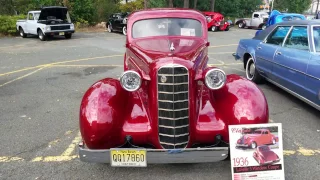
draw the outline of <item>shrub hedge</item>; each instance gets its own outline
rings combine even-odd
[[[26,19],[26,15],[11,16],[5,15],[0,15],[0,34],[7,35],[12,35],[16,34],[17,30],[16,29],[16,24],[17,20],[21,20]]]

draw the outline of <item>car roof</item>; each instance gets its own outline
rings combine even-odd
[[[29,13],[40,13],[42,11],[29,11]]]
[[[202,15],[203,17],[203,13],[200,11],[192,9],[184,8],[152,8],[148,9],[135,11],[130,14],[130,17],[137,16],[149,15],[154,15],[159,13],[163,14],[172,13],[180,13],[185,14],[185,17],[193,17],[195,15]]]
[[[277,25],[320,25],[320,20],[296,20],[292,21],[286,21],[275,24]]]

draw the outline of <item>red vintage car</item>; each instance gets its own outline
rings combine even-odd
[[[94,83],[85,93],[81,103],[80,112],[80,130],[83,139],[79,145],[79,155],[81,160],[88,162],[109,163],[113,166],[145,166],[152,163],[192,163],[221,161],[228,157],[229,145],[228,125],[267,123],[269,114],[267,102],[263,93],[255,84],[235,74],[226,75],[224,71],[218,68],[208,66],[208,35],[206,19],[201,12],[187,9],[150,9],[131,13],[127,25],[126,50],[124,56],[124,71],[120,79],[106,78]]]
[[[270,147],[266,145],[262,145],[264,146],[259,146],[253,154],[254,159],[260,164],[258,165],[262,165],[275,163],[280,161],[280,159],[278,155],[270,149]]]
[[[215,31],[221,30],[222,31],[228,31],[230,28],[230,23],[226,21],[224,21],[224,16],[222,14],[215,12],[203,12],[203,13],[206,17],[207,18],[207,22],[208,30]]]
[[[257,147],[258,146],[268,144],[276,144],[277,141],[278,143],[278,137],[272,134],[269,129],[257,129],[254,131],[244,135],[239,139],[238,138],[236,147],[249,147],[253,149]]]

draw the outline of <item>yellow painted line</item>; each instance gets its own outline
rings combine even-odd
[[[283,152],[284,156],[288,156],[293,155],[297,152],[293,150],[284,150]]]
[[[33,162],[57,162],[70,161],[74,159],[78,158],[78,155],[75,155],[71,156],[51,156],[41,157],[37,157],[30,161]]]
[[[19,157],[10,157],[6,156],[2,157],[0,155],[0,163],[10,162],[17,161],[22,161],[25,160]]]
[[[2,87],[6,85],[16,81],[24,78],[36,73],[36,72],[40,71],[46,67],[42,67],[44,68],[40,68],[36,70],[24,75],[14,79],[5,83],[0,85],[0,87]]]
[[[299,149],[297,151],[304,156],[313,156],[319,153],[316,153],[320,151],[318,150],[316,150],[306,149],[302,147],[299,147]]]
[[[84,58],[80,59],[72,60],[63,61],[52,63],[39,65],[31,67],[27,67],[22,69],[9,72],[1,74],[0,75],[1,76],[9,75],[12,74],[28,70],[44,67],[49,67],[49,66],[62,64],[74,62],[86,61],[98,59],[109,58],[122,56],[124,55],[111,55],[109,56],[104,56],[88,58]]]
[[[237,46],[239,44],[227,44],[225,45],[221,45],[213,46],[209,46],[209,48],[213,48],[222,47]]]
[[[62,156],[70,156],[73,152],[78,144],[81,140],[81,135],[79,131],[77,135],[69,146],[61,155]]]

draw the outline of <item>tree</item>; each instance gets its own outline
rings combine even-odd
[[[211,7],[210,10],[213,11],[214,11],[215,1],[216,0],[211,0],[210,7]]]
[[[147,9],[148,5],[148,1],[146,0],[144,0],[144,9]]]
[[[291,13],[302,13],[309,8],[312,1],[312,0],[278,0],[274,0],[274,9],[279,11],[283,11]]]
[[[198,8],[197,7],[197,0],[194,0],[194,9]]]
[[[183,7],[185,8],[189,8],[189,0],[184,0],[184,4]]]
[[[169,7],[172,8],[173,8],[173,0],[169,0]]]

